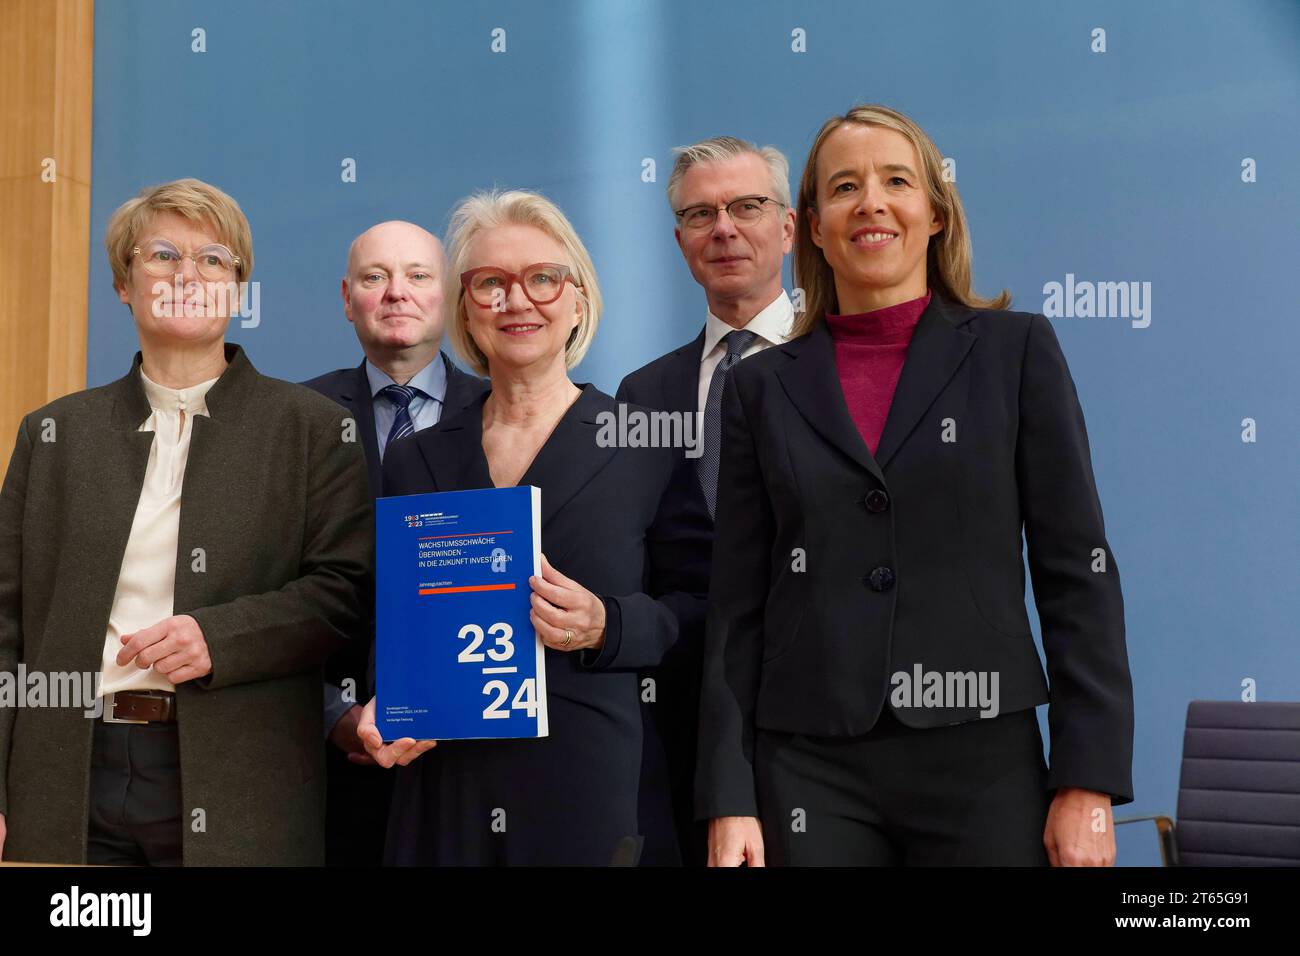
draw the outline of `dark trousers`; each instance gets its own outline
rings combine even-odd
[[[700,705],[700,677],[702,662],[695,658],[683,666],[664,666],[645,673],[653,675],[657,682],[657,700],[652,704],[645,704],[644,708],[653,720],[655,730],[663,746],[667,771],[667,783],[671,792],[673,813],[682,865],[690,867],[704,867],[707,863],[707,821],[696,821],[694,811],[694,786],[697,754]]]
[[[325,844],[327,866],[376,867],[382,865],[389,809],[392,799],[394,770],[375,766],[355,765],[348,761],[345,754],[331,742],[326,742],[326,770],[327,774]]]
[[[756,736],[754,763],[767,865],[922,866],[998,865],[1043,866],[1048,862],[1042,840],[1049,802],[1041,736],[1033,709],[936,728],[914,729],[901,724],[887,705],[873,730],[858,737],[816,737],[759,730]]]
[[[95,725],[90,786],[87,863],[93,865],[133,865],[178,866],[182,863],[182,808],[178,734],[176,723],[116,724],[99,721]]]

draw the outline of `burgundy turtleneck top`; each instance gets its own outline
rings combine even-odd
[[[826,322],[834,344],[837,372],[851,417],[871,452],[875,455],[914,329],[931,298],[931,289],[923,297],[863,313],[847,315],[826,314]]]

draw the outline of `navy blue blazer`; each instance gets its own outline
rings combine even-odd
[[[659,664],[674,647],[683,628],[700,626],[707,588],[707,555],[682,530],[675,500],[665,494],[675,466],[671,448],[618,448],[598,441],[603,416],[618,416],[615,401],[589,383],[562,417],[518,483],[541,488],[541,548],[553,566],[601,598],[606,610],[606,637],[600,652],[545,650],[551,735],[528,741],[447,741],[399,773],[390,828],[389,860],[398,864],[570,863],[609,864],[623,837],[643,838],[643,862],[676,863],[678,858],[663,751],[653,725],[642,720],[639,670]],[[481,441],[484,395],[460,412],[392,447],[383,460],[385,496],[494,487]],[[506,834],[490,833],[493,807],[509,808],[512,820]]]
[[[674,808],[683,860],[687,865],[705,865],[707,854],[707,837],[703,827],[694,823],[694,789],[705,621],[701,617],[682,631],[675,646],[651,675],[656,680],[656,697],[645,707],[664,742],[672,784]],[[695,339],[628,374],[618,388],[616,400],[663,411],[695,414],[698,410],[698,383],[705,335],[703,329]],[[679,450],[667,494],[678,504],[674,511],[686,539],[695,542],[692,559],[707,567],[711,556],[713,525],[698,479],[696,460]]]
[[[698,406],[698,384],[705,334],[703,328],[696,338],[627,375],[620,384],[616,397],[618,401],[625,401],[660,410],[690,412],[702,411]]]
[[[378,497],[381,487],[381,465],[374,420],[373,401],[364,361],[358,366],[329,372],[302,383],[352,410],[365,453],[372,497]],[[458,412],[488,389],[488,382],[462,371],[441,351],[439,357],[446,371],[446,388],[441,411],[440,420]]]
[[[618,388],[616,401],[655,410],[693,414],[697,411],[699,370],[705,334],[702,330],[696,339],[627,375]],[[675,449],[675,464],[666,494],[672,503],[671,514],[676,525],[667,534],[689,544],[689,550],[683,557],[697,567],[708,568],[711,555],[713,526],[696,472],[696,459],[688,457],[685,449]],[[661,665],[686,675],[697,673],[702,659],[703,639],[703,617],[686,630]],[[689,702],[692,733],[698,709],[698,696]]]
[[[365,455],[371,499],[379,496],[382,485],[381,465],[374,419],[373,400],[364,360],[359,366],[332,371],[302,383],[351,410]],[[354,678],[359,688],[373,685],[372,638],[368,630],[366,639],[353,641],[325,664],[326,680],[339,686],[346,678]],[[455,415],[485,392],[489,387],[487,381],[463,372],[453,364],[445,353],[439,352],[439,359],[445,364],[446,384],[440,420]]]

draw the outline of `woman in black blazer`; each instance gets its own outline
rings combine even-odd
[[[984,301],[971,292],[969,240],[958,192],[943,176],[941,153],[915,123],[893,110],[868,105],[826,122],[815,140],[801,182],[795,270],[807,307],[791,341],[737,365],[728,384],[707,633],[697,792],[698,816],[709,819],[711,864],[1110,864],[1115,856],[1110,806],[1131,801],[1132,704],[1118,572],[1106,541],[1082,413],[1053,328],[1042,315],[1004,311],[1010,296]],[[1037,656],[1024,601],[1022,529],[1041,623],[1050,690]],[[1046,768],[1034,707],[1050,702],[1051,768]]]
[[[375,725],[372,700],[358,732],[370,753],[384,766],[399,765],[386,853],[389,863],[459,865],[679,863],[665,759],[652,722],[644,718],[638,669],[655,666],[676,640],[680,623],[700,625],[706,590],[709,530],[702,503],[665,495],[676,459],[671,448],[625,448],[604,440],[601,427],[618,413],[613,399],[590,384],[575,386],[566,372],[582,358],[594,335],[602,306],[591,260],[563,213],[541,195],[518,191],[473,196],[453,214],[447,301],[449,335],[474,372],[490,376],[492,389],[461,412],[389,448],[384,461],[385,495],[520,485],[541,488],[543,577],[533,579],[533,622],[545,646],[550,733],[542,739],[445,741],[413,764],[434,742],[403,739],[384,746]]]

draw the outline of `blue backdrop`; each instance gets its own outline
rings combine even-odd
[[[1109,539],[1122,574],[1136,703],[1135,802],[1121,814],[1174,810],[1185,705],[1193,698],[1237,699],[1250,678],[1261,700],[1300,699],[1298,453],[1295,357],[1300,350],[1293,281],[1300,216],[1300,2],[1268,2],[866,2],[547,2],[181,2],[150,4],[97,2],[88,385],[123,375],[137,346],[131,317],[115,296],[101,238],[113,209],[145,185],[191,175],[217,184],[239,200],[253,225],[261,325],[230,330],[262,372],[296,381],[361,360],[337,293],[349,240],[377,220],[408,218],[441,234],[453,203],[474,189],[496,184],[539,189],[562,205],[591,249],[608,305],[595,345],[574,377],[613,392],[622,375],[697,334],[706,307],[676,248],[664,191],[676,146],[724,132],[780,147],[790,158],[795,183],[821,121],[859,102],[882,102],[912,115],[952,159],[974,238],[976,288],[987,295],[1008,287],[1018,310],[1044,311],[1047,282],[1150,282],[1149,326],[1121,318],[1054,318],[1087,417]],[[1121,864],[1157,862],[1152,832],[1120,830]],[[344,158],[356,160],[356,182],[341,180]],[[1244,418],[1255,420],[1257,441],[1242,441]],[[492,52],[495,29],[504,30],[505,52]],[[656,161],[656,181],[644,182],[645,159]],[[192,50],[201,27],[206,52]]]

